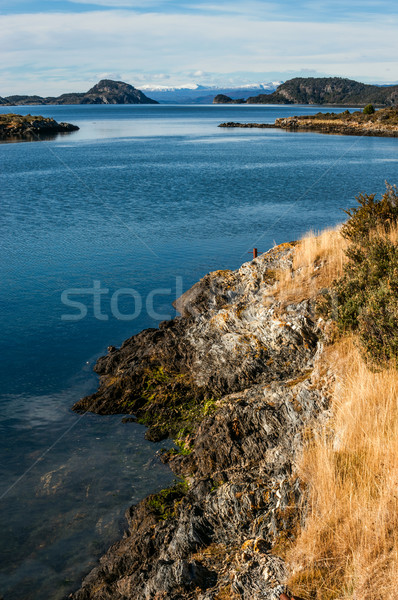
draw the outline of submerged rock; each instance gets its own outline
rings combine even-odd
[[[123,539],[111,548],[73,596],[74,600],[179,599],[216,600],[222,598],[253,600],[276,600],[285,589],[284,551],[299,525],[298,505],[302,501],[303,489],[293,467],[306,429],[329,405],[331,375],[322,371],[319,359],[322,352],[322,322],[316,321],[310,301],[285,306],[274,296],[276,271],[291,266],[295,244],[284,244],[243,265],[236,271],[217,271],[207,275],[176,302],[180,317],[138,334],[97,362],[96,370],[101,376],[101,384],[97,393],[78,402],[74,408],[102,413],[131,412],[148,425],[150,438],[157,439],[170,435],[176,438],[180,450],[167,452],[162,458],[182,480],[174,487],[152,496],[127,511],[128,528]]]

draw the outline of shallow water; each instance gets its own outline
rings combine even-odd
[[[209,270],[237,267],[248,258],[253,245],[263,252],[275,243],[295,239],[310,229],[317,230],[344,220],[342,209],[352,206],[358,191],[383,192],[385,181],[397,182],[398,143],[396,139],[334,136],[269,130],[216,128],[221,121],[274,121],[275,117],[318,112],[318,107],[252,106],[51,106],[45,107],[18,107],[15,112],[41,114],[80,125],[80,131],[45,142],[0,144],[0,254],[1,396],[0,400],[1,490],[0,592],[7,599],[61,598],[74,587],[107,546],[120,535],[125,507],[168,484],[173,476],[154,456],[165,443],[155,445],[144,440],[145,429],[137,424],[123,424],[120,417],[78,416],[69,410],[74,402],[97,387],[91,366],[110,344],[119,345],[126,337],[175,315],[170,302]]]

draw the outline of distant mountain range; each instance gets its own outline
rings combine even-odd
[[[269,94],[261,94],[247,98],[246,104],[303,104],[355,106],[362,106],[368,104],[373,104],[377,106],[393,106],[398,104],[398,85],[388,86],[371,85],[344,78],[333,77],[329,78],[294,78],[278,86],[276,90]],[[226,99],[219,95],[214,98],[214,103],[235,103],[235,99],[231,96]]]
[[[81,104],[149,104],[168,103],[205,104],[213,102],[223,104],[231,103],[264,104],[305,104],[362,106],[370,103],[379,106],[393,106],[398,104],[398,85],[387,86],[371,85],[344,78],[332,77],[328,78],[294,78],[283,83],[275,82],[246,85],[228,88],[208,87],[194,84],[183,87],[142,86],[143,90],[151,96],[149,97],[142,91],[126,83],[103,79],[86,93],[67,93],[57,97],[26,96],[16,95],[0,98],[0,105],[58,105]]]
[[[57,97],[25,96],[17,95],[9,96],[5,98],[0,97],[0,105],[65,105],[88,104],[157,104],[157,101],[148,97],[139,90],[130,85],[123,82],[117,82],[110,80],[102,80],[86,93],[67,93]]]
[[[223,87],[219,86],[204,86],[196,84],[190,84],[185,86],[173,87],[144,85],[140,88],[151,97],[161,103],[203,104],[212,103],[215,95],[220,94],[224,94],[233,99],[241,98],[246,99],[253,95],[273,93],[282,82],[276,81],[277,82],[261,83],[245,84],[238,86]]]

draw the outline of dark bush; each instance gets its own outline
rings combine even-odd
[[[380,227],[388,232],[391,226],[398,222],[398,193],[396,187],[387,184],[387,189],[380,200],[376,200],[376,194],[359,194],[356,198],[359,206],[345,211],[349,218],[342,228],[342,235],[347,239],[353,242],[360,242],[369,237],[370,231],[374,230]]]
[[[379,288],[375,290],[368,296],[367,301],[358,319],[359,323],[359,333],[362,346],[367,356],[377,363],[381,364],[387,361],[394,361],[396,364],[398,360],[398,297],[396,293],[389,289],[388,282],[383,281]]]
[[[367,357],[377,364],[391,360],[398,362],[398,245],[387,236],[393,225],[398,223],[398,199],[396,187],[387,186],[387,190],[380,200],[376,200],[375,195],[366,195],[362,194],[357,197],[359,207],[347,211],[349,218],[342,230],[344,236],[352,242],[347,251],[348,262],[343,277],[334,283],[333,288],[320,304],[320,308],[324,313],[326,306],[329,310],[329,315],[336,319],[340,331],[345,332],[350,331],[357,332],[363,349]],[[332,304],[337,308],[332,314]]]
[[[362,244],[352,245],[347,252],[349,260],[345,270],[345,275],[335,283],[334,288],[338,295],[339,302],[338,309],[338,318],[340,327],[345,330],[357,328],[359,324],[358,319],[373,292],[383,288],[386,293],[392,293],[398,295],[398,279],[393,279],[398,273],[398,247],[390,241],[377,236],[370,240],[364,240]]]
[[[366,115],[370,115],[375,113],[375,109],[373,105],[371,104],[369,104],[364,107],[363,112]]]

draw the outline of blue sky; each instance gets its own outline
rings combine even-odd
[[[396,1],[351,0],[348,6],[343,0],[296,2],[285,0],[280,2],[206,0],[180,1],[145,0],[0,0],[0,42],[1,62],[0,95],[23,93],[57,94],[66,91],[83,91],[103,77],[121,79],[139,87],[148,84],[171,86],[192,83],[225,85],[287,79],[293,76],[344,76],[367,82],[389,83],[398,82],[398,9]]]

